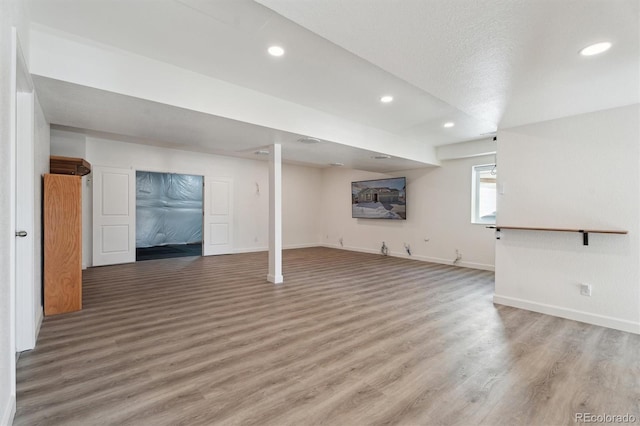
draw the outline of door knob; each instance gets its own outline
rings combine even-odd
[[[27,236],[27,232],[25,231],[16,231],[15,234],[16,237],[25,237]]]

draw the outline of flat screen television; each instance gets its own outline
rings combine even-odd
[[[377,219],[406,220],[406,177],[398,177],[398,178],[358,181],[351,183],[352,205],[352,218]]]

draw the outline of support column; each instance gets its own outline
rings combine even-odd
[[[269,271],[267,276],[267,280],[275,284],[279,284],[283,282],[282,267],[282,177],[281,148],[281,144],[273,144],[270,149],[269,164],[269,267]]]

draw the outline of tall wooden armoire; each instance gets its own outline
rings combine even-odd
[[[81,310],[82,305],[82,176],[57,174],[45,174],[44,179],[44,308],[45,315],[51,315]]]

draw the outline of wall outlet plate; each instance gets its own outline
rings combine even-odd
[[[584,296],[591,296],[592,290],[591,285],[589,284],[580,284],[580,294]]]

